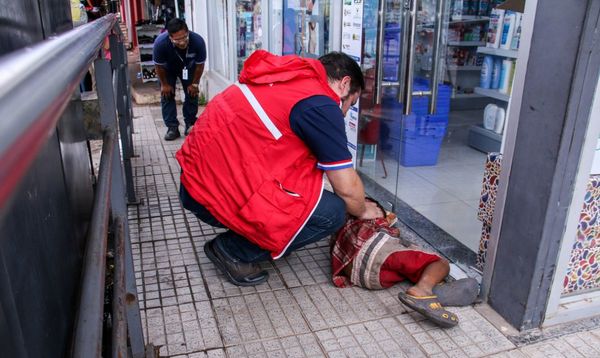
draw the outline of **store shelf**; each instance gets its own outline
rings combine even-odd
[[[470,126],[468,137],[468,144],[472,147],[477,149],[485,153],[494,152],[499,152],[501,148],[502,139],[502,135],[490,130],[484,128],[480,125]]]
[[[140,62],[140,65],[145,66],[153,66],[155,65],[153,61],[143,61],[145,62]]]
[[[448,65],[447,68],[450,71],[480,71],[482,66],[462,66],[452,65]]]
[[[154,77],[156,78],[142,79],[143,84],[144,83],[149,82],[153,82],[158,81],[158,78]]]
[[[486,97],[486,96],[476,93],[457,93],[459,94],[455,94],[450,98],[455,99],[469,99],[482,98]]]
[[[497,99],[503,101],[508,102],[510,98],[509,94],[502,93],[497,90],[491,89],[486,89],[478,87],[474,88],[475,93],[485,96]]]
[[[472,23],[485,22],[489,21],[489,17],[481,16],[463,16],[463,18],[461,19],[450,20],[448,23],[449,25],[458,24]],[[426,29],[433,29],[435,24],[431,23],[423,23],[416,26],[419,30]]]
[[[480,53],[510,58],[514,58],[516,59],[518,55],[518,51],[516,50],[509,50],[496,48],[484,47],[483,46],[477,48],[477,52]]]
[[[470,47],[478,47],[478,48],[485,45],[485,42],[481,41],[448,41],[448,46]]]
[[[164,25],[156,24],[144,24],[146,25],[136,26],[136,30],[138,31],[149,32],[156,32],[154,31],[160,32],[164,27]]]
[[[480,22],[485,22],[489,21],[490,18],[486,16],[473,16],[466,15],[460,17],[462,18],[458,19],[453,19],[448,23],[451,24],[461,23]]]
[[[138,44],[138,47],[141,49],[153,49],[153,44]]]

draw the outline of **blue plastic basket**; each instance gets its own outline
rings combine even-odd
[[[417,116],[406,116],[407,122],[405,125],[401,142],[400,156],[399,160],[400,164],[406,167],[436,165],[438,160],[441,144],[445,135],[448,123],[448,115],[439,115]]]

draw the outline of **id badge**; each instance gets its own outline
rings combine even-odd
[[[189,69],[185,68],[182,71],[182,79],[184,80],[188,80],[188,70]]]

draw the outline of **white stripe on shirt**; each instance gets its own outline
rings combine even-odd
[[[247,85],[236,82],[235,85],[240,88],[242,92],[256,113],[267,129],[268,129],[275,139],[279,139],[282,135],[282,134],[268,116],[256,98],[247,86]]]

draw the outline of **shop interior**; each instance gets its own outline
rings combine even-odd
[[[329,0],[283,0],[279,1],[237,0],[208,2],[208,11],[216,15],[209,18],[207,42],[211,49],[209,56],[212,71],[230,81],[235,81],[244,61],[256,49],[265,49],[277,54],[293,54],[314,58],[333,50],[340,50],[353,55],[361,65],[367,85],[356,111],[356,124],[347,118],[349,146],[353,148],[358,171],[396,198],[390,207],[402,202],[429,224],[435,225],[473,252],[477,252],[483,227],[477,216],[488,153],[501,151],[510,97],[513,74],[518,55],[524,0],[518,0],[360,0],[338,2]],[[151,58],[153,40],[171,17],[185,18],[183,0],[148,0],[146,21],[137,25],[143,81],[156,81]],[[433,112],[429,105],[432,94],[411,97],[411,114],[403,115],[404,105],[400,97],[405,91],[398,85],[407,70],[406,61],[411,58],[412,91],[432,92],[431,81],[439,83]],[[416,4],[413,48],[411,56],[404,47],[407,31],[405,5]],[[378,20],[378,14],[383,6],[385,19],[382,27]],[[234,27],[234,36],[230,36],[230,26]]]
[[[501,1],[449,1],[443,4],[438,68],[433,68],[436,6],[440,6],[436,0],[422,0],[418,9],[414,45],[413,90],[429,90],[434,71],[439,71],[437,102],[435,114],[428,114],[428,106],[431,96],[413,97],[411,114],[403,115],[397,88],[393,84],[401,75],[402,63],[408,56],[401,56],[404,27],[403,1],[386,0],[383,54],[383,78],[390,86],[382,88],[380,103],[376,102],[377,42],[377,12],[382,5],[377,1],[365,0],[363,8],[363,44],[362,65],[367,81],[367,88],[361,97],[359,120],[357,134],[357,169],[394,196],[413,210],[412,217],[416,216],[437,226],[474,253],[478,252],[483,223],[477,218],[488,153],[501,151],[507,112],[519,44],[522,7],[509,6]]]

